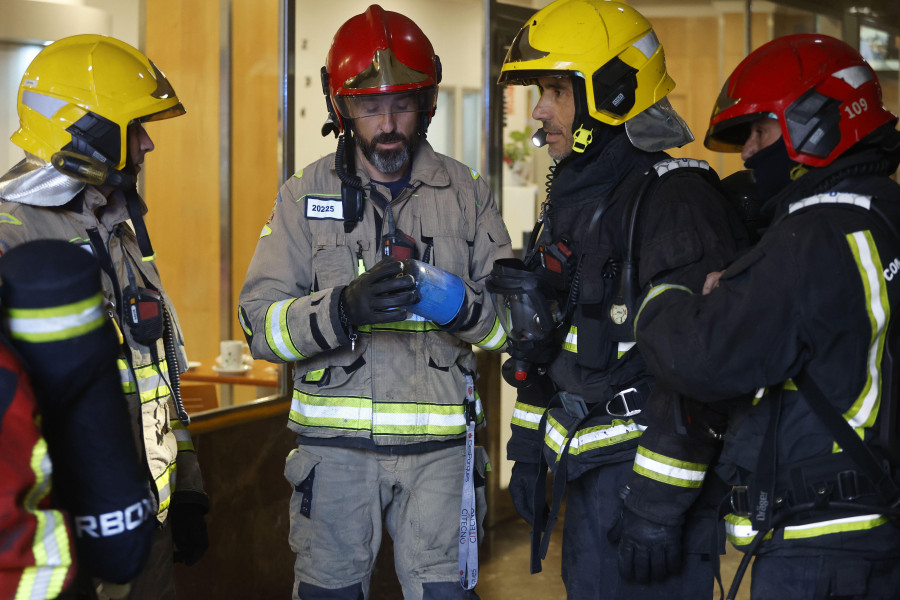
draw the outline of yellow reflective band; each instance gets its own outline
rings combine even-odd
[[[630,350],[635,346],[635,342],[619,342],[617,346],[617,358],[620,359]]]
[[[514,407],[514,411],[511,420],[512,424],[531,430],[538,430],[540,421],[545,411],[544,407],[535,406],[526,404],[517,400]]]
[[[725,521],[726,537],[735,547],[740,548],[750,544],[758,532],[752,527],[750,519],[732,514],[726,514]],[[771,530],[763,539],[771,539],[773,534]]]
[[[137,378],[137,387],[142,405],[143,404],[168,397],[170,394],[170,388],[167,381],[168,367],[167,362],[162,362],[158,364],[152,364],[135,368],[134,373]],[[131,389],[130,393],[134,393],[134,387],[129,386]]]
[[[431,331],[436,331],[440,329],[436,324],[418,317],[400,321],[361,326],[358,331],[362,333],[370,333],[373,331],[386,331],[415,333],[423,333]]]
[[[304,375],[303,380],[305,382],[316,382],[321,381],[326,371],[324,368],[308,372]]]
[[[568,438],[568,430],[560,424],[552,415],[548,415],[546,427],[544,434],[544,440],[546,445],[553,450],[557,456],[556,460],[559,461],[562,450],[567,442]]]
[[[864,434],[864,429],[872,427],[880,409],[881,391],[880,387],[881,375],[881,364],[883,355],[887,325],[890,319],[890,308],[884,278],[884,268],[870,231],[861,231],[845,236],[854,256],[865,292],[867,311],[871,329],[866,365],[866,379],[858,397],[843,416],[862,438]]]
[[[269,347],[277,356],[286,362],[298,361],[306,358],[293,343],[288,326],[288,309],[298,299],[292,298],[272,303],[267,310],[265,321],[266,340]]]
[[[239,323],[243,331],[247,337],[252,336],[252,331],[249,324],[246,321],[244,311],[239,309],[238,312]]]
[[[794,526],[788,526],[784,528],[784,539],[807,539],[831,534],[871,530],[889,522],[885,515],[869,514],[867,515],[855,515],[851,517]]]
[[[578,332],[576,326],[571,326],[569,332],[568,332],[562,345],[562,349],[577,354],[578,350],[577,348],[578,342]]]
[[[174,483],[177,471],[177,464],[173,461],[160,475],[156,477],[154,483],[158,493],[159,502],[158,513],[161,513],[169,507],[171,500],[171,485]]]
[[[692,290],[682,285],[668,284],[662,284],[660,285],[654,286],[649,290],[640,307],[639,307],[637,315],[635,315],[634,326],[634,330],[636,330],[640,315],[644,308],[650,301],[666,291],[675,290],[686,292],[689,294],[693,294]]]
[[[494,323],[490,332],[480,341],[475,345],[489,351],[495,351],[500,349],[506,344],[507,338],[506,334],[500,324],[499,318],[495,318]]]
[[[399,435],[420,436],[424,435],[441,436],[455,436],[464,434],[466,430],[465,406],[463,404],[449,405],[414,403],[377,403],[373,412],[373,435]],[[476,395],[476,423],[483,422],[484,416],[480,401]]]
[[[62,514],[54,510],[43,510],[37,509],[38,504],[49,494],[51,486],[52,467],[44,438],[40,436],[32,450],[30,466],[35,478],[35,484],[27,491],[23,504],[26,510],[35,516],[36,526],[32,549],[36,565],[24,569],[15,598],[54,598],[60,594],[67,573],[72,566],[72,559],[69,536]]]
[[[373,436],[397,435],[420,436],[424,435],[439,436],[458,436],[466,431],[465,408],[462,404],[450,405],[415,403],[377,403],[374,409],[371,398],[349,396],[333,397],[310,394],[294,389],[289,419],[300,426],[357,431],[372,431]],[[483,408],[476,392],[476,424],[484,421]]]
[[[49,308],[31,309],[23,309],[9,308],[5,312],[11,337],[31,343],[54,342],[75,338],[101,327],[105,319],[102,294],[98,293],[91,297],[74,303]]]
[[[192,442],[192,439],[188,430],[178,419],[172,419],[170,422],[170,427],[176,439],[178,453],[179,452],[185,451],[190,452],[195,452],[195,448]]]
[[[136,392],[136,385],[134,381],[130,366],[126,359],[120,356],[117,360],[117,365],[123,390],[125,394],[131,394]]]
[[[685,488],[698,488],[702,486],[708,465],[700,463],[681,461],[653,452],[641,446],[638,446],[633,469],[638,474],[663,483]]]
[[[56,511],[40,511],[35,514],[38,525],[38,535],[45,534],[58,551],[57,562],[50,562],[50,558],[46,552],[40,552],[40,559],[37,543],[33,549],[36,565],[27,567],[23,569],[14,600],[30,600],[34,598],[56,598],[61,594],[68,572],[73,568],[69,543],[69,535],[66,529],[62,514]]]
[[[303,174],[303,169],[301,169],[293,175],[293,177],[300,178],[302,178]]]
[[[606,447],[633,439],[641,435],[647,427],[638,424],[631,419],[625,420],[613,419],[611,424],[586,428],[577,431],[569,447],[569,455],[579,455],[601,447]]]
[[[370,430],[372,423],[372,403],[371,398],[346,396],[336,397],[310,395],[296,389],[294,389],[291,408],[289,415],[290,421],[306,427],[322,427],[346,430]]]
[[[271,227],[267,224],[265,224],[262,229],[258,237],[260,239],[269,235],[273,232],[272,231]]]
[[[155,251],[151,256],[142,256],[142,262],[150,262],[154,261],[157,255]]]
[[[470,173],[473,180],[477,180],[480,176],[478,172],[473,169],[470,168]]]
[[[22,225],[22,222],[20,220],[8,213],[0,213],[0,224]]]

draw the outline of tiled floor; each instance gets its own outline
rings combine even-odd
[[[514,517],[503,520],[487,530],[480,555],[480,573],[476,591],[482,600],[566,600],[565,589],[560,576],[562,522],[554,530],[542,572],[534,575],[529,574],[530,527],[520,519]],[[403,600],[396,584],[388,585],[390,577],[382,571],[381,575],[376,571],[370,600]],[[721,568],[723,584],[727,593],[742,554],[729,547],[729,551],[723,559]],[[737,600],[749,600],[749,569],[741,585]],[[720,598],[717,591],[714,598]]]
[[[561,522],[554,530],[542,572],[534,575],[529,574],[530,527],[521,519],[510,519],[498,524],[488,532],[486,541],[489,552],[482,560],[480,577],[476,590],[482,600],[566,600],[566,594],[560,575],[561,545]],[[729,546],[729,552],[722,559],[721,567],[724,592],[727,593],[742,555]],[[749,568],[739,588],[737,600],[749,600]],[[720,598],[717,591],[714,598]]]

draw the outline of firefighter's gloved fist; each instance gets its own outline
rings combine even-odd
[[[419,300],[415,279],[404,271],[404,263],[397,261],[383,260],[372,268],[353,280],[341,291],[339,311],[346,316],[348,324],[355,326],[404,320],[408,313],[402,308]]]
[[[183,502],[171,505],[169,516],[171,521],[172,535],[175,548],[174,562],[183,562],[188,566],[195,564],[205,553],[209,545],[205,516],[207,510],[204,506],[189,502]]]
[[[618,550],[618,566],[620,574],[626,579],[642,583],[653,581],[660,581],[673,574],[680,572],[683,560],[682,548],[683,544],[681,527],[656,523],[642,517],[625,508],[617,528],[620,536]]]
[[[429,264],[413,259],[403,260],[405,269],[415,280],[416,287],[421,299],[416,303],[406,307],[409,312],[420,316],[441,326],[449,324],[462,310],[465,300],[465,286],[461,278],[456,275]]]
[[[513,466],[508,488],[516,511],[529,524],[533,524],[534,510],[534,495],[538,473],[538,468],[536,464],[516,461]]]

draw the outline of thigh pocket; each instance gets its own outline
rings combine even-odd
[[[313,508],[316,470],[322,458],[301,449],[295,449],[287,456],[284,474],[293,487],[293,491],[290,504],[292,523],[297,516],[301,516],[310,519]]]

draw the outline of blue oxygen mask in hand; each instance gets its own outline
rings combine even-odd
[[[416,289],[421,299],[417,303],[404,307],[407,311],[440,325],[445,325],[451,322],[459,313],[463,306],[465,299],[465,286],[462,280],[457,276],[434,266],[415,259],[403,260],[405,273],[413,276],[416,282]]]

